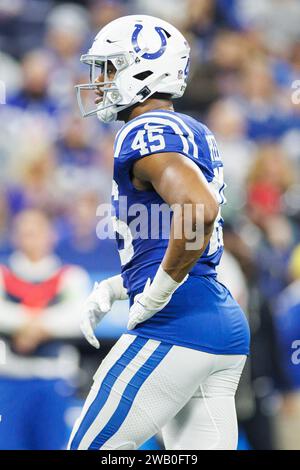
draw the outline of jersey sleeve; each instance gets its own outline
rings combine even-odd
[[[117,156],[121,162],[134,161],[145,156],[158,153],[167,152],[174,152],[183,153],[184,149],[183,141],[182,137],[167,125],[153,122],[150,123],[139,123],[125,133],[126,134],[118,138],[122,140],[117,140],[117,145],[121,149]]]
[[[186,129],[169,119],[142,119],[139,121],[130,123],[118,134],[115,144],[115,156],[119,164],[128,168],[137,160],[152,154],[167,153],[180,153],[193,160],[201,170],[206,178],[210,181],[213,175],[210,159],[207,158],[207,143],[203,135],[195,135],[186,125]]]

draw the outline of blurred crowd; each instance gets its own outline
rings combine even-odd
[[[104,125],[92,118],[82,119],[79,114],[74,92],[74,85],[87,80],[87,70],[79,61],[80,55],[86,52],[95,34],[103,25],[120,16],[137,12],[161,17],[177,26],[188,38],[192,52],[189,86],[183,98],[174,104],[177,111],[190,114],[206,123],[215,134],[224,161],[227,204],[224,210],[224,235],[226,254],[221,268],[223,281],[228,283],[248,313],[252,334],[252,354],[240,388],[238,403],[241,434],[245,439],[241,446],[259,449],[286,448],[300,448],[300,351],[300,271],[300,134],[300,96],[296,96],[300,81],[300,0],[150,0],[88,0],[68,3],[51,0],[1,0],[0,5],[0,78],[1,82],[0,129],[0,261],[5,264],[16,248],[14,238],[16,219],[31,210],[45,214],[55,233],[53,252],[63,263],[78,265],[89,273],[91,280],[119,272],[118,256],[113,240],[99,240],[96,236],[96,210],[99,203],[110,200],[112,165],[112,143],[119,124]]]

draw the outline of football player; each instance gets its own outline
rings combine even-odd
[[[96,286],[86,302],[82,314],[82,330],[88,341],[98,349],[99,343],[94,333],[95,328],[116,300],[129,298],[130,306],[128,328],[100,365],[80,417],[74,427],[69,444],[69,449],[135,449],[161,429],[166,449],[235,449],[237,445],[237,424],[234,397],[249,349],[249,328],[243,312],[226,287],[216,280],[216,269],[223,252],[221,206],[224,202],[223,166],[214,137],[205,125],[188,116],[174,111],[173,100],[182,96],[186,87],[190,58],[189,44],[175,27],[160,19],[143,15],[121,17],[106,25],[97,35],[88,53],[80,58],[90,66],[90,82],[76,86],[80,109],[84,116],[96,115],[103,123],[118,120],[126,122],[116,136],[114,148],[114,172],[112,200],[114,208],[113,220],[122,267],[121,274],[101,282]],[[134,226],[152,221],[151,210],[164,204],[182,209],[173,211],[167,238],[163,233],[166,223],[151,225],[151,235],[144,229],[136,233]],[[84,93],[93,89],[97,96],[93,109],[86,109],[87,100]],[[190,226],[178,237],[178,227]],[[141,208],[138,214],[132,209],[137,206]],[[197,236],[202,233],[202,243]]]

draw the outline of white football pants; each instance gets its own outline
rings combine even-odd
[[[78,449],[125,450],[136,449],[152,436],[162,430],[166,450],[236,449],[238,433],[234,397],[246,359],[246,355],[215,355],[188,348],[170,345],[157,341],[126,334],[121,337],[103,361],[95,375],[93,385],[84,405],[81,415],[75,424],[70,438],[69,449]]]

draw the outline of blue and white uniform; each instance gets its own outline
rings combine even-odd
[[[211,239],[204,253],[190,272],[188,280],[177,289],[168,305],[150,319],[123,335],[102,363],[94,378],[94,384],[70,440],[70,449],[134,449],[161,429],[167,449],[230,449],[236,447],[237,431],[234,396],[249,348],[249,328],[243,312],[226,288],[216,280],[216,268],[223,253],[222,228],[222,218],[219,212]],[[148,278],[153,279],[167,249],[170,220],[153,223],[153,207],[157,208],[165,202],[154,190],[146,191],[137,190],[132,183],[132,170],[134,162],[149,155],[170,152],[179,153],[190,159],[198,166],[216,194],[221,206],[224,202],[223,166],[214,137],[207,127],[188,116],[170,111],[150,111],[132,120],[122,127],[116,138],[114,152],[113,204],[115,209],[113,220],[122,266],[122,276],[132,304],[136,294],[142,292]],[[133,227],[138,225],[138,221],[142,221],[143,231],[133,233]]]
[[[161,224],[153,227],[153,205],[159,206],[165,202],[155,191],[139,191],[132,185],[131,174],[133,163],[137,160],[151,154],[158,154],[164,152],[174,152],[182,154],[196,163],[214,190],[221,206],[225,201],[223,193],[225,185],[223,181],[223,166],[214,136],[207,127],[188,116],[169,111],[147,112],[125,125],[118,134],[115,144],[114,183],[113,203],[115,208],[115,228],[120,232],[117,237],[122,266],[122,275],[132,303],[135,295],[142,291],[148,278],[153,279],[166,251],[168,238],[161,236],[170,229]],[[227,289],[216,281],[216,267],[219,263],[223,251],[222,228],[223,220],[219,211],[211,239],[205,251],[191,271],[189,278],[174,294],[168,305],[149,320],[135,328],[134,334],[144,337],[165,341],[169,343],[218,354],[249,354],[249,337],[247,321],[242,311]],[[141,238],[138,233],[135,238],[130,229],[136,215],[128,215],[129,209],[140,204],[144,209],[143,217],[149,218],[148,229],[156,236]],[[127,203],[127,212],[120,207],[120,200]]]

